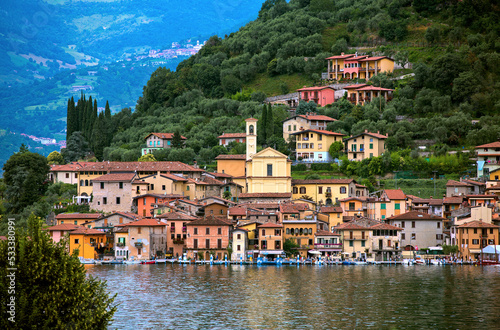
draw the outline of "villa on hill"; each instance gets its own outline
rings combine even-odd
[[[146,148],[142,148],[141,154],[144,155],[149,153],[153,153],[156,150],[171,148],[171,144],[173,139],[174,133],[151,133],[145,137],[146,142]],[[181,135],[181,140],[186,140],[188,139]]]
[[[369,79],[375,75],[382,73],[390,73],[394,71],[394,60],[386,56],[378,56],[374,57],[365,55],[358,56],[357,54],[348,54],[340,53],[342,54],[326,58],[328,65],[328,78],[333,80],[350,79]]]

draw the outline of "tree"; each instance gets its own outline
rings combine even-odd
[[[291,239],[286,239],[283,244],[283,250],[286,254],[289,257],[297,254],[298,252],[297,248],[301,247],[297,244],[295,240]]]
[[[148,154],[150,153],[143,155],[137,160],[140,162],[153,162],[157,161],[154,156],[153,154]]]
[[[181,134],[180,134],[179,130],[176,130],[174,133],[172,138],[172,142],[171,147],[174,148],[178,149],[183,147],[183,143]]]
[[[402,50],[404,51],[399,51],[395,56],[395,61],[404,68],[409,61],[409,52],[406,50]]]
[[[69,140],[67,140],[66,148],[63,148],[61,151],[62,156],[67,163],[79,160],[85,158],[90,150],[88,144],[83,135],[80,131],[77,131],[72,134]]]
[[[56,151],[53,151],[47,156],[47,160],[49,165],[54,165],[52,164],[60,165],[65,164],[64,159],[60,153]]]
[[[6,186],[5,195],[7,202],[7,210],[12,213],[20,213],[25,207],[30,205],[39,200],[44,193],[46,188],[45,182],[50,168],[45,157],[39,154],[27,151],[23,151],[12,155],[3,166],[3,172],[4,182]]]
[[[336,141],[338,142],[335,142],[330,145],[329,152],[330,155],[333,159],[340,158],[343,153],[344,148],[344,144],[340,141]]]
[[[339,39],[338,38],[331,48],[331,52],[336,55],[340,55],[340,54],[348,51],[348,45],[346,39],[342,38]]]
[[[15,323],[8,320],[8,307],[6,303],[2,303],[0,310],[3,315],[0,322],[0,327],[6,329],[22,329],[29,325],[34,328],[57,329],[70,328],[74,329],[85,328],[107,328],[116,310],[114,302],[115,296],[110,297],[106,290],[106,283],[86,274],[85,269],[75,255],[69,256],[68,251],[68,243],[66,239],[58,243],[54,243],[46,231],[41,231],[41,221],[32,214],[28,220],[28,228],[26,232],[16,231],[15,240],[15,250],[17,254],[15,260],[8,258],[10,249],[9,241],[0,241],[0,289],[2,297],[6,298],[13,295],[8,290],[11,279],[7,276],[13,272],[7,268],[15,269],[15,280],[16,284],[15,295]]]
[[[268,114],[268,108],[264,103],[262,110],[261,120],[259,121],[260,125],[259,129],[259,133],[258,137],[260,137],[261,143],[261,144],[265,144],[266,142],[267,136]]]
[[[223,194],[223,198],[227,200],[231,200],[232,195],[230,191],[224,191]]]
[[[268,141],[273,135],[274,133],[274,118],[272,106],[270,103],[268,105],[266,123],[266,137]]]
[[[301,100],[300,102],[299,100],[299,104],[296,109],[296,114],[299,115],[304,115],[308,112],[316,112],[317,106],[317,104],[316,103],[312,101],[306,102]]]

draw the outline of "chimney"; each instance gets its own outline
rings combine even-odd
[[[430,199],[433,199],[433,196],[430,196]]]
[[[341,56],[344,56],[344,52],[341,52]]]
[[[368,130],[366,128],[364,132],[367,133],[368,133]]]
[[[380,134],[380,131],[377,131],[377,134]]]
[[[386,133],[386,137],[388,137],[388,133]]]

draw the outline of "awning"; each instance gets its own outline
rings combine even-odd
[[[282,250],[254,250],[255,253],[259,253],[263,255],[279,255],[284,254],[284,251]]]
[[[477,161],[478,169],[480,171],[482,171],[485,163],[485,161]]]
[[[321,252],[314,250],[309,250],[308,253],[313,254],[315,254],[320,255],[321,253]]]
[[[481,253],[481,249],[469,249],[469,253],[473,254],[477,254]]]

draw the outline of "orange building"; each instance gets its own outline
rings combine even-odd
[[[227,254],[227,249],[229,245],[229,234],[232,224],[221,219],[220,217],[208,216],[206,218],[192,221],[186,224],[187,229],[186,248],[188,258],[199,259],[199,254],[203,254],[203,259],[209,260],[211,255],[214,255],[214,259],[223,260],[225,255]],[[228,255],[228,260],[231,258]]]
[[[153,217],[154,215],[153,213],[155,208],[157,208],[159,204],[169,203],[169,202],[177,199],[181,199],[184,197],[181,195],[172,195],[150,194],[144,194],[146,195],[137,196],[133,198],[134,202],[133,202],[137,207],[137,214],[138,214],[144,217]]]
[[[472,221],[459,226],[457,227],[457,240],[460,256],[465,260],[477,260],[479,257],[482,249],[489,245],[497,245],[499,241],[499,234],[500,226],[480,221]]]

